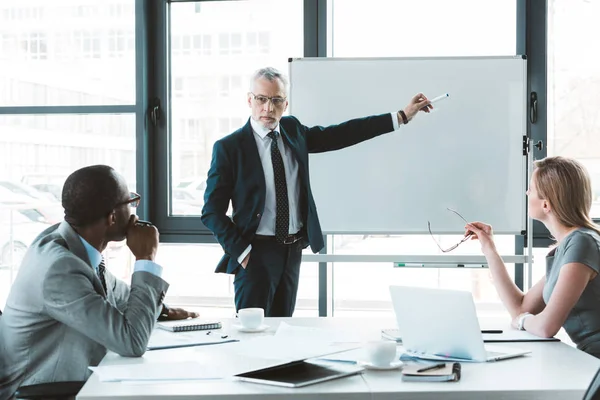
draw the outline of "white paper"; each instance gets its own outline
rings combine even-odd
[[[156,350],[162,348],[170,348],[183,347],[197,345],[206,345],[223,343],[233,341],[226,333],[220,330],[208,331],[198,331],[172,332],[160,329],[155,329],[152,333],[148,345],[148,350]]]
[[[101,382],[134,381],[146,381],[151,380],[156,381],[169,380],[169,381],[218,379],[223,377],[215,373],[215,372],[203,367],[199,363],[191,361],[184,361],[182,362],[163,363],[155,364],[151,363],[118,365],[89,367],[98,377]]]
[[[327,340],[303,337],[294,338],[289,336],[284,335],[282,336],[265,336],[232,344],[227,346],[227,350],[241,356],[248,357],[255,359],[274,360],[285,362],[297,361],[345,351],[360,347],[360,344],[346,344],[334,343]]]
[[[332,343],[353,343],[361,341],[357,334],[351,332],[329,329],[291,325],[284,322],[281,322],[274,336],[280,338],[299,339],[314,340],[320,342],[328,341]]]

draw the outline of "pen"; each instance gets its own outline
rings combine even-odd
[[[504,332],[501,330],[481,330],[482,334],[501,334]]]
[[[136,220],[136,225],[146,226],[150,226],[154,225],[150,222],[143,220],[138,220],[137,222]]]
[[[417,370],[418,373],[424,372],[437,369],[444,368],[446,364],[444,363],[439,363],[441,364],[437,364],[422,368]]]

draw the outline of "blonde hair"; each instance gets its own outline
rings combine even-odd
[[[539,198],[548,201],[553,213],[561,224],[567,227],[582,227],[590,229],[600,234],[600,227],[594,223],[590,217],[590,213],[592,202],[592,190],[590,177],[585,167],[576,160],[559,156],[535,160],[536,173],[534,177]]]

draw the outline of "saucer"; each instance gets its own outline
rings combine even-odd
[[[373,365],[373,364],[369,362],[363,361],[364,362],[360,362],[360,365],[367,369],[374,370],[394,370],[399,368],[404,365],[402,361],[395,361],[389,364],[390,365],[383,366]]]
[[[240,324],[236,324],[232,326],[240,332],[253,333],[262,332],[269,328],[269,325],[264,324],[256,328],[247,328],[243,326]]]

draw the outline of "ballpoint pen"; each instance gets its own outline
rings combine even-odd
[[[153,224],[151,222],[143,220],[137,220],[136,223],[136,225],[147,226],[153,226]]]
[[[418,373],[429,371],[437,369],[444,368],[446,364],[447,363],[441,363],[437,364],[422,368],[417,370]]]

